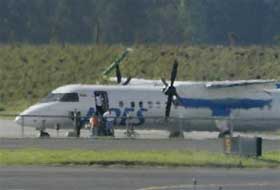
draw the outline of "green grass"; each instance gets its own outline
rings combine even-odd
[[[105,82],[100,75],[126,47],[119,45],[68,45],[62,46],[58,44],[42,45],[37,46],[25,44],[17,44],[15,45],[4,45],[0,46],[0,110],[4,108],[4,113],[19,112],[31,104],[36,102],[53,89],[59,86],[72,83],[87,83],[93,84],[98,81]],[[131,47],[135,50],[128,57],[120,67],[124,76],[142,77],[150,79],[170,78],[170,70],[174,59],[177,58],[180,64],[178,72],[178,80],[221,80],[254,79],[258,78],[267,79],[275,78],[279,80],[280,74],[280,47],[261,47],[257,46],[241,47],[197,46],[146,45],[145,45],[135,45]]]
[[[97,164],[104,165],[128,165],[135,166],[133,165],[156,166],[180,166],[203,167],[245,167],[249,168],[270,167],[279,167],[280,161],[280,152],[268,153],[263,157],[261,159],[247,158],[207,152],[187,151],[124,151],[120,150],[112,151],[98,151],[76,150],[58,150],[36,149],[18,149],[14,150],[2,149],[0,152],[0,165],[4,166],[5,165],[93,165]]]
[[[280,164],[280,152],[274,151],[273,152],[269,152],[265,154],[264,155],[262,158],[264,160],[270,161],[276,163]]]

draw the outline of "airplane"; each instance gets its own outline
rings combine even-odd
[[[44,130],[57,126],[68,129],[74,129],[74,124],[69,116],[74,110],[81,113],[81,123],[85,124],[96,111],[96,96],[101,94],[103,101],[104,110],[110,109],[116,114],[116,126],[125,125],[126,117],[129,112],[134,112],[137,121],[135,124],[139,129],[144,128],[166,128],[168,123],[172,126],[170,131],[180,124],[180,130],[211,131],[220,131],[220,136],[230,134],[234,131],[246,131],[275,130],[279,129],[280,109],[280,85],[274,80],[249,80],[227,81],[200,82],[184,81],[175,81],[177,73],[178,62],[175,60],[172,70],[170,81],[158,80],[131,79],[129,84],[122,85],[120,75],[118,81],[120,85],[93,85],[75,84],[62,86],[52,91],[48,96],[38,103],[26,109],[15,118],[16,123],[37,128],[40,132],[40,136],[46,136],[50,135]],[[75,128],[77,132],[81,128]]]

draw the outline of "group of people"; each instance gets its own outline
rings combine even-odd
[[[91,131],[91,135],[94,136],[114,136],[113,124],[116,116],[114,114],[110,109],[104,112],[106,106],[102,106],[104,105],[104,100],[101,94],[97,93],[95,97],[96,107],[96,111],[89,121]]]
[[[116,119],[116,115],[115,112],[114,112],[109,109],[108,110],[104,112],[103,101],[102,96],[98,94],[95,98],[96,106],[96,111],[89,121],[91,132],[91,136],[114,136],[114,129],[113,125],[114,125]],[[133,121],[135,117],[132,112],[128,112],[126,116],[126,123],[127,129],[125,133],[128,136],[135,136],[134,125],[134,121]],[[132,108],[134,108],[134,105],[132,105]]]
[[[90,118],[89,122],[91,131],[91,135],[92,137],[97,136],[114,136],[114,127],[113,127],[116,117],[115,113],[109,109],[104,113],[102,115],[97,112]],[[137,135],[136,134],[134,130],[134,118],[132,113],[131,112],[127,114],[126,119],[126,130],[125,134],[129,137]]]
[[[92,136],[114,136],[114,132],[113,125],[115,118],[115,117],[114,113],[110,110],[109,110],[102,114],[100,114],[97,112],[90,118],[89,122]]]

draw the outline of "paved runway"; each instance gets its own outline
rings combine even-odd
[[[25,127],[22,129],[21,127],[11,120],[8,120],[0,119],[0,138],[23,138],[21,137],[30,138],[36,138],[38,134],[38,130],[37,132],[34,128],[29,127]],[[162,130],[140,130],[142,131],[138,131],[138,135],[137,138],[140,139],[167,139],[169,135],[168,131]],[[188,132],[184,133],[185,137],[189,139],[204,139],[205,137],[210,138],[215,138],[219,135],[218,134],[217,132]],[[47,132],[52,136],[50,137],[61,138],[66,138],[66,133],[70,131],[68,130],[60,130],[59,132],[53,129],[48,129]],[[127,137],[124,134],[125,130],[115,130],[115,134],[116,138],[123,138]],[[81,130],[81,137],[86,138],[90,137],[89,136],[89,130],[85,129]]]
[[[24,130],[12,120],[2,119],[0,119],[0,138],[23,138],[21,137],[30,138],[36,138],[38,134],[38,130],[37,132],[34,128],[29,127],[25,127],[23,128]],[[168,131],[162,130],[139,130],[138,133],[137,139],[167,139],[169,135]],[[191,132],[184,132],[185,139],[217,139],[218,133],[219,132],[199,132],[193,131]],[[280,136],[278,132],[278,135],[273,133],[268,134],[266,133],[242,133],[234,132],[235,136],[241,135],[242,136],[247,136],[251,137],[256,136],[260,136],[268,140],[280,140]],[[68,130],[60,130],[59,132],[55,131],[57,130],[51,129],[46,130],[50,133],[51,137],[62,138],[66,138],[66,133],[70,131]],[[116,138],[127,138],[124,134],[124,130],[116,130]],[[89,137],[89,130],[81,130],[81,135],[84,139]]]
[[[280,184],[279,178],[280,176],[280,171],[271,169],[223,169],[211,168],[207,169],[191,168],[131,168],[111,167],[107,168],[95,167],[45,167],[0,167],[0,190],[44,190],[57,189],[78,190],[76,189],[90,190],[94,189],[101,190],[158,190],[162,189],[167,190],[174,190],[193,189],[193,179],[195,178],[197,182],[196,190],[218,190],[220,186],[226,190],[279,190]]]
[[[147,139],[146,140],[140,139],[98,139],[100,140],[92,139],[78,139],[74,138],[70,139],[69,138],[65,139],[60,138],[56,139],[5,139],[1,138],[0,141],[0,148],[12,149],[23,148],[36,148],[59,149],[75,149],[98,150],[128,150],[139,151],[172,150],[201,150],[217,152],[221,152],[223,147],[221,140],[216,139],[204,140],[188,140],[184,139],[178,140],[159,139],[155,140]]]
[[[36,139],[32,138],[22,139],[0,138],[0,148],[10,149],[27,148],[35,148],[58,149],[73,149],[96,150],[123,150],[142,151],[181,150],[196,150],[200,151],[221,152],[223,151],[223,145],[221,139],[207,139],[203,140],[185,139],[158,139],[154,140],[150,139],[97,139],[99,140],[84,138],[80,139],[72,138],[71,139],[67,138],[65,139],[61,138],[55,139],[56,138],[48,139]],[[280,147],[280,140],[263,140],[263,151],[279,151]]]
[[[33,128],[25,127],[24,130],[24,138],[21,137],[21,128],[14,123],[13,121],[0,119],[0,148],[14,149],[17,148],[37,148],[60,149],[77,149],[100,150],[109,150],[113,149],[124,150],[177,150],[203,150],[215,152],[223,152],[222,140],[217,138],[218,133],[214,132],[188,132],[184,133],[186,139],[168,139],[168,132],[160,130],[148,130],[138,131],[139,135],[134,139],[127,139],[124,134],[124,130],[116,130],[116,139],[94,139],[88,138],[89,134],[87,130],[82,130],[82,138],[79,139],[75,138],[65,138],[66,131],[60,131],[59,135],[55,130],[49,130],[50,134],[56,138],[46,139],[40,139],[36,138],[36,132]],[[263,139],[263,151],[279,150],[280,146],[280,137],[275,135],[262,134]],[[260,134],[240,134],[243,136],[255,136]]]

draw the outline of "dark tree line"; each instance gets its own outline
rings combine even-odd
[[[24,42],[37,44],[54,42],[79,43],[148,43],[196,44],[200,43],[221,44],[227,44],[229,41],[229,34],[233,34],[236,38],[237,44],[272,44],[276,42],[275,39],[279,39],[280,29],[280,0],[84,0],[80,1],[76,0],[0,0],[0,43]]]

